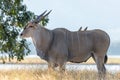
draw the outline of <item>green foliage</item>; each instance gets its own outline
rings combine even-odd
[[[29,54],[30,52],[29,48],[28,47],[28,43],[27,45],[26,40],[20,40],[19,37],[20,29],[25,26],[26,23],[31,20],[35,18],[36,17],[33,12],[29,11],[27,11],[26,7],[27,6],[22,4],[23,0],[0,0],[0,50],[1,54],[7,53],[9,56],[9,60],[14,58],[15,55],[19,61],[20,60],[24,59],[24,56]],[[48,19],[44,19],[42,22],[43,26],[44,24],[45,26],[48,21]]]
[[[44,17],[46,18],[41,21],[41,25],[45,26],[45,24],[46,26],[49,21],[48,17]]]

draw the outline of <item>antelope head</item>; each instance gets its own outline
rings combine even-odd
[[[49,15],[52,10],[50,10],[47,14],[46,11],[47,13],[47,10],[45,11],[41,14],[34,20],[30,22],[27,23],[24,29],[20,35],[22,38],[28,38],[33,36],[33,35],[38,29],[39,27],[40,29],[41,25],[39,25],[39,22],[47,16]],[[45,14],[45,13],[46,13],[46,14]]]

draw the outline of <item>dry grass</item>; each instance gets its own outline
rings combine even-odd
[[[107,64],[120,64],[120,58],[108,58]],[[95,63],[93,59],[91,58],[86,62],[84,63],[89,64],[94,64]]]
[[[22,69],[24,70],[4,70],[0,71],[0,80],[97,80],[97,72],[93,71],[84,70],[80,71],[66,71],[66,72],[61,74],[57,71],[53,72],[50,72],[46,70],[42,71],[44,70],[35,70],[29,69],[31,70],[26,70]],[[120,80],[120,73],[113,74],[107,73],[107,75],[106,80]]]
[[[17,61],[16,59],[12,60],[10,61],[12,62],[9,62],[6,58],[5,62],[6,60],[6,63],[46,63],[47,62],[43,60],[38,57],[34,58],[25,58],[25,59],[21,61]],[[120,64],[120,58],[108,58],[107,64]],[[84,64],[94,64],[95,63],[91,57],[88,61],[83,63]],[[2,60],[0,60],[0,63],[2,63]]]
[[[14,59],[10,61],[7,59],[5,59],[5,63],[45,63],[47,62],[43,60],[38,57],[34,58],[35,57],[31,58],[33,57],[29,58],[24,58],[24,60],[18,61],[17,60],[15,57]],[[1,64],[3,62],[1,58],[0,61]]]
[[[0,80],[97,80],[97,72],[95,71],[87,70],[71,71],[66,71],[66,72],[61,74],[57,71],[53,72],[50,72],[46,70],[42,70],[28,69],[16,69],[14,70],[0,70]],[[41,58],[24,58],[26,59],[20,62],[16,62],[16,60],[11,61],[11,63],[46,63],[45,61],[40,59]],[[120,80],[120,72],[116,73],[113,74],[111,73],[107,73],[107,77],[106,77],[107,79],[105,80]],[[108,60],[108,64],[117,64],[115,63],[119,64],[120,62],[119,63],[120,59],[118,58],[109,58]],[[93,64],[94,62],[91,57],[86,63],[82,63],[85,64]],[[8,61],[7,63],[9,63]]]

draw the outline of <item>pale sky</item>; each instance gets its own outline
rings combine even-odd
[[[49,22],[47,26],[48,29],[61,28],[59,27],[67,28],[69,30],[73,31],[78,30],[82,25],[84,29],[87,25],[88,27],[88,29],[101,29],[105,31],[109,34],[111,38],[111,42],[118,42],[120,43],[120,9],[120,0],[24,0],[24,4],[26,4],[28,9],[29,10],[33,12],[37,15],[38,15],[46,10],[52,10],[51,14],[49,16],[50,21]]]

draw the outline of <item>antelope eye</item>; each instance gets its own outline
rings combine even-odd
[[[23,28],[26,29],[26,28],[27,27]]]
[[[31,28],[34,26],[29,26]]]

